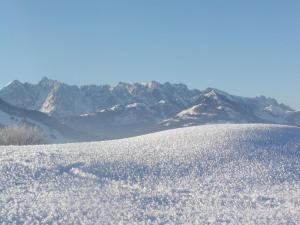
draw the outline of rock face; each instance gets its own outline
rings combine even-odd
[[[286,124],[300,126],[300,113],[283,104],[279,104],[275,99],[262,96],[254,98],[235,96],[216,89],[210,88],[203,91],[190,89],[184,84],[159,83],[154,81],[146,83],[136,83],[132,84],[119,82],[116,86],[104,85],[100,86],[88,85],[79,87],[62,83],[57,81],[44,78],[37,84],[22,83],[18,81],[14,81],[0,90],[0,98],[16,106],[32,110],[37,110],[54,117],[68,126],[97,136],[101,139],[110,139],[131,136],[165,129],[212,123],[269,123]]]
[[[37,84],[22,83],[18,81],[14,81],[0,90],[0,98],[19,107],[40,111],[59,118],[70,116],[78,116],[82,114],[91,113],[118,105],[126,105],[136,103],[141,103],[152,106],[160,102],[165,102],[170,104],[162,113],[168,115],[187,107],[191,104],[193,98],[201,92],[197,90],[189,90],[184,84],[171,84],[169,83],[161,84],[154,81],[144,84],[136,83],[135,84],[121,83],[113,87],[108,85],[99,86],[93,85],[79,87],[65,84],[57,81],[51,80],[45,77]]]

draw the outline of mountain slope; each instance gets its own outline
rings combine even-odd
[[[227,123],[270,123],[300,126],[300,112],[278,102],[274,99],[262,96],[253,98],[235,96],[219,90],[211,88],[202,91],[189,89],[185,84],[160,83],[153,81],[146,83],[138,83],[130,84],[121,82],[114,86],[104,85],[100,86],[92,85],[80,86],[68,85],[48,78],[44,78],[37,84],[22,83],[18,81],[14,81],[0,90],[0,96],[6,101],[17,106],[40,111],[46,113],[71,128],[94,136],[98,139],[112,139],[133,136],[173,128],[204,124]]]
[[[73,85],[68,85],[45,77],[37,84],[22,83],[18,81],[14,81],[0,90],[0,98],[16,106],[33,110],[38,110],[54,116],[60,118],[71,116],[79,116],[86,113],[92,113],[106,108],[110,108],[116,105],[126,105],[136,103],[142,103],[148,105],[152,105],[156,104],[160,101],[169,102],[171,107],[165,112],[167,116],[177,112],[189,106],[194,96],[200,93],[196,90],[189,90],[184,84],[169,84],[171,83],[160,84],[154,81],[142,84],[138,83],[133,84],[121,83],[115,86],[111,86],[107,85],[99,86],[94,85],[77,87]]]
[[[156,110],[143,104],[139,103],[135,103],[124,106],[119,105],[106,109],[101,110],[95,113],[85,114],[80,116],[70,117],[64,119],[64,123],[73,128],[82,130],[93,135],[97,135],[99,139],[113,139],[134,136],[155,131],[154,129],[156,125],[160,120],[161,116]]]
[[[180,112],[173,117],[165,120],[161,124],[162,127],[175,127],[195,125],[199,124],[218,123],[272,123],[279,124],[300,125],[299,120],[299,113],[284,104],[279,104],[275,99],[263,97],[249,98],[231,95],[225,92],[215,89],[209,88],[204,90],[197,100],[193,104],[193,106]]]
[[[45,146],[11,147],[0,147],[1,156],[0,161],[0,224],[24,223],[29,224],[152,224],[297,224],[300,219],[300,178],[300,128],[270,125],[209,125],[171,130],[133,138],[102,142]]]
[[[25,123],[40,128],[51,144],[52,143],[59,143],[63,142],[88,140],[88,136],[81,132],[76,131],[62,124],[54,119],[43,113],[38,111],[28,110],[13,106],[0,99],[0,126],[8,126],[21,123]]]

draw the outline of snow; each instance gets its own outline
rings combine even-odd
[[[123,106],[119,105],[116,105],[112,107],[109,109],[112,111],[119,111],[123,109]]]
[[[285,117],[287,113],[287,111],[286,111],[281,108],[277,106],[272,105],[268,105],[270,106],[265,107],[264,111],[270,112],[272,114],[276,116],[278,116]]]
[[[19,117],[14,115],[11,115],[5,112],[1,111],[0,112],[0,125],[5,126],[9,126],[16,125],[23,122],[25,120],[27,123],[32,124],[40,128],[49,143],[63,143],[67,141],[59,132],[44,125],[43,124],[36,121],[32,120],[28,118]]]
[[[182,111],[176,115],[176,116],[180,118],[181,117],[187,117],[189,118],[191,116],[196,116],[200,114],[201,114],[201,104],[193,106],[192,107]]]
[[[142,103],[134,103],[126,105],[126,108],[131,108],[142,107],[146,107],[146,105]]]
[[[2,89],[11,85],[13,85],[14,81],[11,81],[9,82],[3,86],[1,87],[0,88],[1,91]]]
[[[300,128],[275,125],[209,125],[176,129],[127,139],[90,143],[0,148],[0,224],[296,224],[300,222]]]
[[[218,97],[215,91],[213,90],[203,95],[206,97],[210,97],[209,98],[211,97],[215,99],[216,100],[218,100]]]

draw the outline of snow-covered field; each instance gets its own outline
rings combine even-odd
[[[274,125],[208,125],[166,131],[132,138],[94,143],[20,147],[0,147],[0,224],[228,224],[300,224],[300,128]]]

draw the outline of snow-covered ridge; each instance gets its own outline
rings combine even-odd
[[[270,123],[296,125],[299,126],[300,116],[296,111],[285,105],[278,103],[274,98],[267,98],[263,96],[252,98],[231,95],[225,92],[216,89],[208,88],[202,92],[202,94],[196,99],[191,107],[184,110],[172,117],[161,122],[161,125],[165,127],[177,127],[189,125],[194,125],[216,123]]]
[[[190,90],[183,84],[173,84],[167,83],[163,84],[153,81],[143,84],[137,83],[131,84],[121,82],[114,86],[106,85],[99,86],[93,85],[87,85],[79,87],[74,85],[70,85],[44,77],[38,84],[22,83],[18,81],[14,81],[0,90],[0,98],[14,105],[24,108],[41,111],[55,116],[59,118],[69,116],[77,116],[88,113],[92,113],[106,108],[110,108],[116,105],[126,105],[136,103],[142,103],[148,105],[152,105],[156,104],[160,101],[174,102],[173,110],[177,110],[187,106],[191,103],[191,99],[200,92],[196,90]]]
[[[300,182],[299,178],[300,168],[300,128],[274,125],[211,125],[177,129],[121,140],[75,144],[19,147],[0,147],[0,224],[20,223],[35,224],[41,223],[78,224],[297,224],[300,220]]]
[[[73,141],[77,141],[88,140],[87,135],[76,131],[62,124],[61,123],[45,114],[38,111],[28,110],[16,107],[9,104],[0,99],[0,126],[11,126],[15,125],[26,124],[32,126],[38,127],[45,137],[49,143],[63,143]]]
[[[275,99],[262,96],[253,98],[236,96],[214,88],[208,88],[202,91],[189,89],[185,84],[172,84],[168,82],[163,84],[153,81],[146,83],[136,83],[132,84],[121,82],[114,86],[106,85],[98,86],[94,85],[78,86],[65,84],[57,81],[44,78],[37,84],[22,83],[17,80],[0,90],[0,98],[14,105],[24,108],[38,110],[58,119],[59,121],[72,128],[95,136],[99,139],[111,139],[120,138],[143,134],[166,129],[205,124],[226,123],[270,123],[300,126],[300,113],[285,105],[277,102]]]

